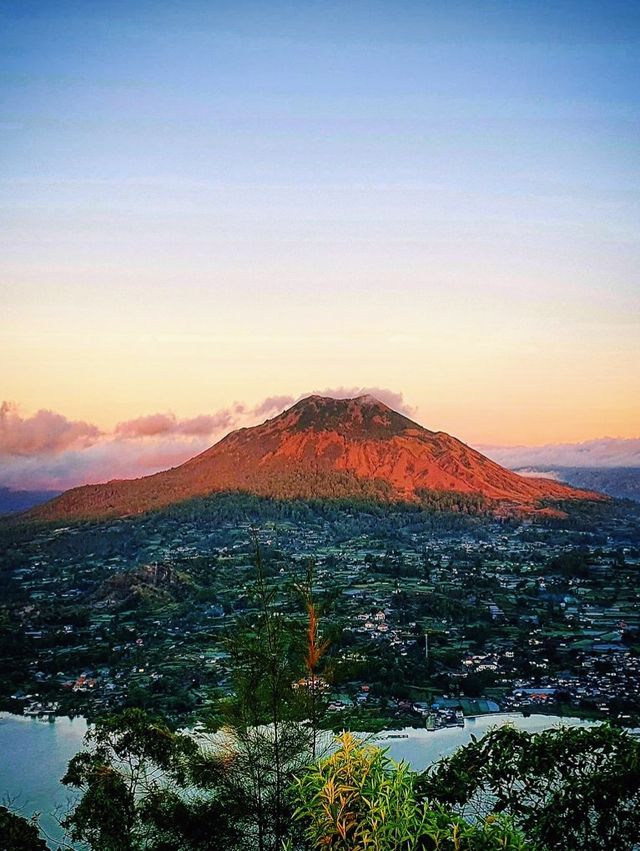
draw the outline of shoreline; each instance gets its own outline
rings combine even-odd
[[[615,719],[608,718],[603,714],[593,714],[588,711],[557,711],[560,707],[536,708],[532,710],[502,710],[495,712],[479,713],[464,715],[464,721],[488,718],[500,718],[505,716],[526,718],[533,717],[557,717],[597,723],[609,723],[630,731],[639,728],[632,724],[622,723]],[[31,712],[15,712],[9,709],[0,709],[0,720],[3,716],[47,723],[54,723],[59,719],[65,719],[71,721],[76,719],[85,721],[88,725],[92,722],[83,714],[71,715],[67,713],[55,711]],[[386,718],[382,716],[372,716],[368,721],[385,725],[375,730],[361,730],[360,732],[378,733],[391,732],[408,729],[425,729],[432,733],[440,730],[460,728],[464,725],[447,725],[431,729],[426,727],[426,723],[419,723],[425,719],[415,719],[415,723],[408,723],[401,727],[391,726],[391,722],[401,720]],[[341,725],[327,727],[326,731],[330,732],[342,729]],[[194,729],[200,723],[196,720],[193,727],[182,729]]]

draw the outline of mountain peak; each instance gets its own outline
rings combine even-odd
[[[367,394],[357,397],[336,399],[328,396],[314,395],[303,398],[278,417],[272,422],[280,422],[284,428],[289,428],[295,431],[306,430],[333,432],[357,440],[387,438],[401,433],[410,428],[421,428],[406,417],[386,405],[372,395]]]
[[[365,394],[354,398],[353,397],[353,401],[359,403],[363,405],[374,405],[387,408],[387,406],[371,394]]]
[[[376,406],[382,409],[393,410],[371,394],[367,394],[351,397],[343,397],[325,396],[318,394],[313,394],[302,398],[295,403],[287,410],[292,410],[309,406],[322,406],[349,408],[365,406]]]

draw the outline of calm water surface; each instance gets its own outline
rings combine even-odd
[[[81,747],[87,724],[83,718],[58,718],[54,723],[0,712],[0,803],[10,802],[10,807],[28,818],[37,812],[41,813],[40,822],[47,835],[57,842],[62,841],[63,833],[55,817],[56,807],[65,810],[72,797],[70,790],[59,782],[66,770],[68,761]]]
[[[470,742],[472,735],[479,739],[492,728],[510,723],[527,732],[536,732],[560,725],[586,727],[593,726],[596,722],[556,716],[533,715],[527,718],[517,714],[497,714],[466,719],[464,728],[454,727],[431,731],[408,728],[398,732],[409,737],[400,739],[386,738],[390,733],[384,733],[369,739],[375,744],[389,749],[389,755],[396,760],[405,760],[416,770],[422,770],[432,763],[445,756],[449,755],[459,747]]]

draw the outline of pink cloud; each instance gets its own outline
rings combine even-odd
[[[96,426],[84,421],[70,420],[60,414],[50,410],[41,409],[28,418],[21,416],[18,406],[4,400],[0,406],[0,455],[29,456],[44,453],[55,453],[74,448],[81,448],[90,446],[98,440],[102,433]]]
[[[118,437],[128,439],[175,435],[200,436],[210,435],[223,429],[233,427],[236,417],[226,408],[212,415],[201,415],[191,418],[179,419],[172,413],[163,414],[159,413],[144,416],[121,422],[117,424],[114,433]]]
[[[295,400],[293,396],[285,395],[280,395],[278,396],[271,396],[266,398],[252,409],[253,414],[257,416],[265,415],[264,416],[281,411],[292,404]]]
[[[151,474],[180,464],[207,448],[212,443],[208,438],[125,440],[106,439],[83,450],[71,450],[60,453],[40,456],[14,456],[2,458],[0,466],[0,485],[16,490],[27,489],[62,490],[82,484],[105,482],[114,479],[135,478]]]
[[[178,421],[178,432],[183,435],[202,436],[209,435],[234,426],[235,418],[229,410],[222,410],[212,415],[201,415],[188,419]]]
[[[115,428],[115,434],[120,437],[127,438],[152,437],[168,433],[175,430],[176,422],[175,416],[171,414],[151,414],[126,421],[118,423]]]

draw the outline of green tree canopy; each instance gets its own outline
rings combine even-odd
[[[423,799],[455,807],[463,814],[485,819],[492,814],[509,814],[532,843],[550,851],[600,851],[606,849],[629,851],[637,847],[640,836],[640,743],[624,731],[605,725],[589,728],[563,727],[532,734],[508,725],[494,730],[431,767],[421,776],[419,786]]]
[[[13,812],[4,806],[0,806],[0,850],[5,851],[47,851],[47,846],[45,842],[39,835],[38,829],[36,824]]]
[[[100,851],[171,851],[211,848],[212,839],[233,837],[232,809],[219,793],[220,787],[209,777],[205,780],[199,771],[198,746],[191,736],[171,731],[164,722],[139,709],[128,709],[120,714],[99,719],[86,736],[87,749],[72,758],[62,782],[83,791],[82,797],[63,823],[73,841],[81,841]]]

